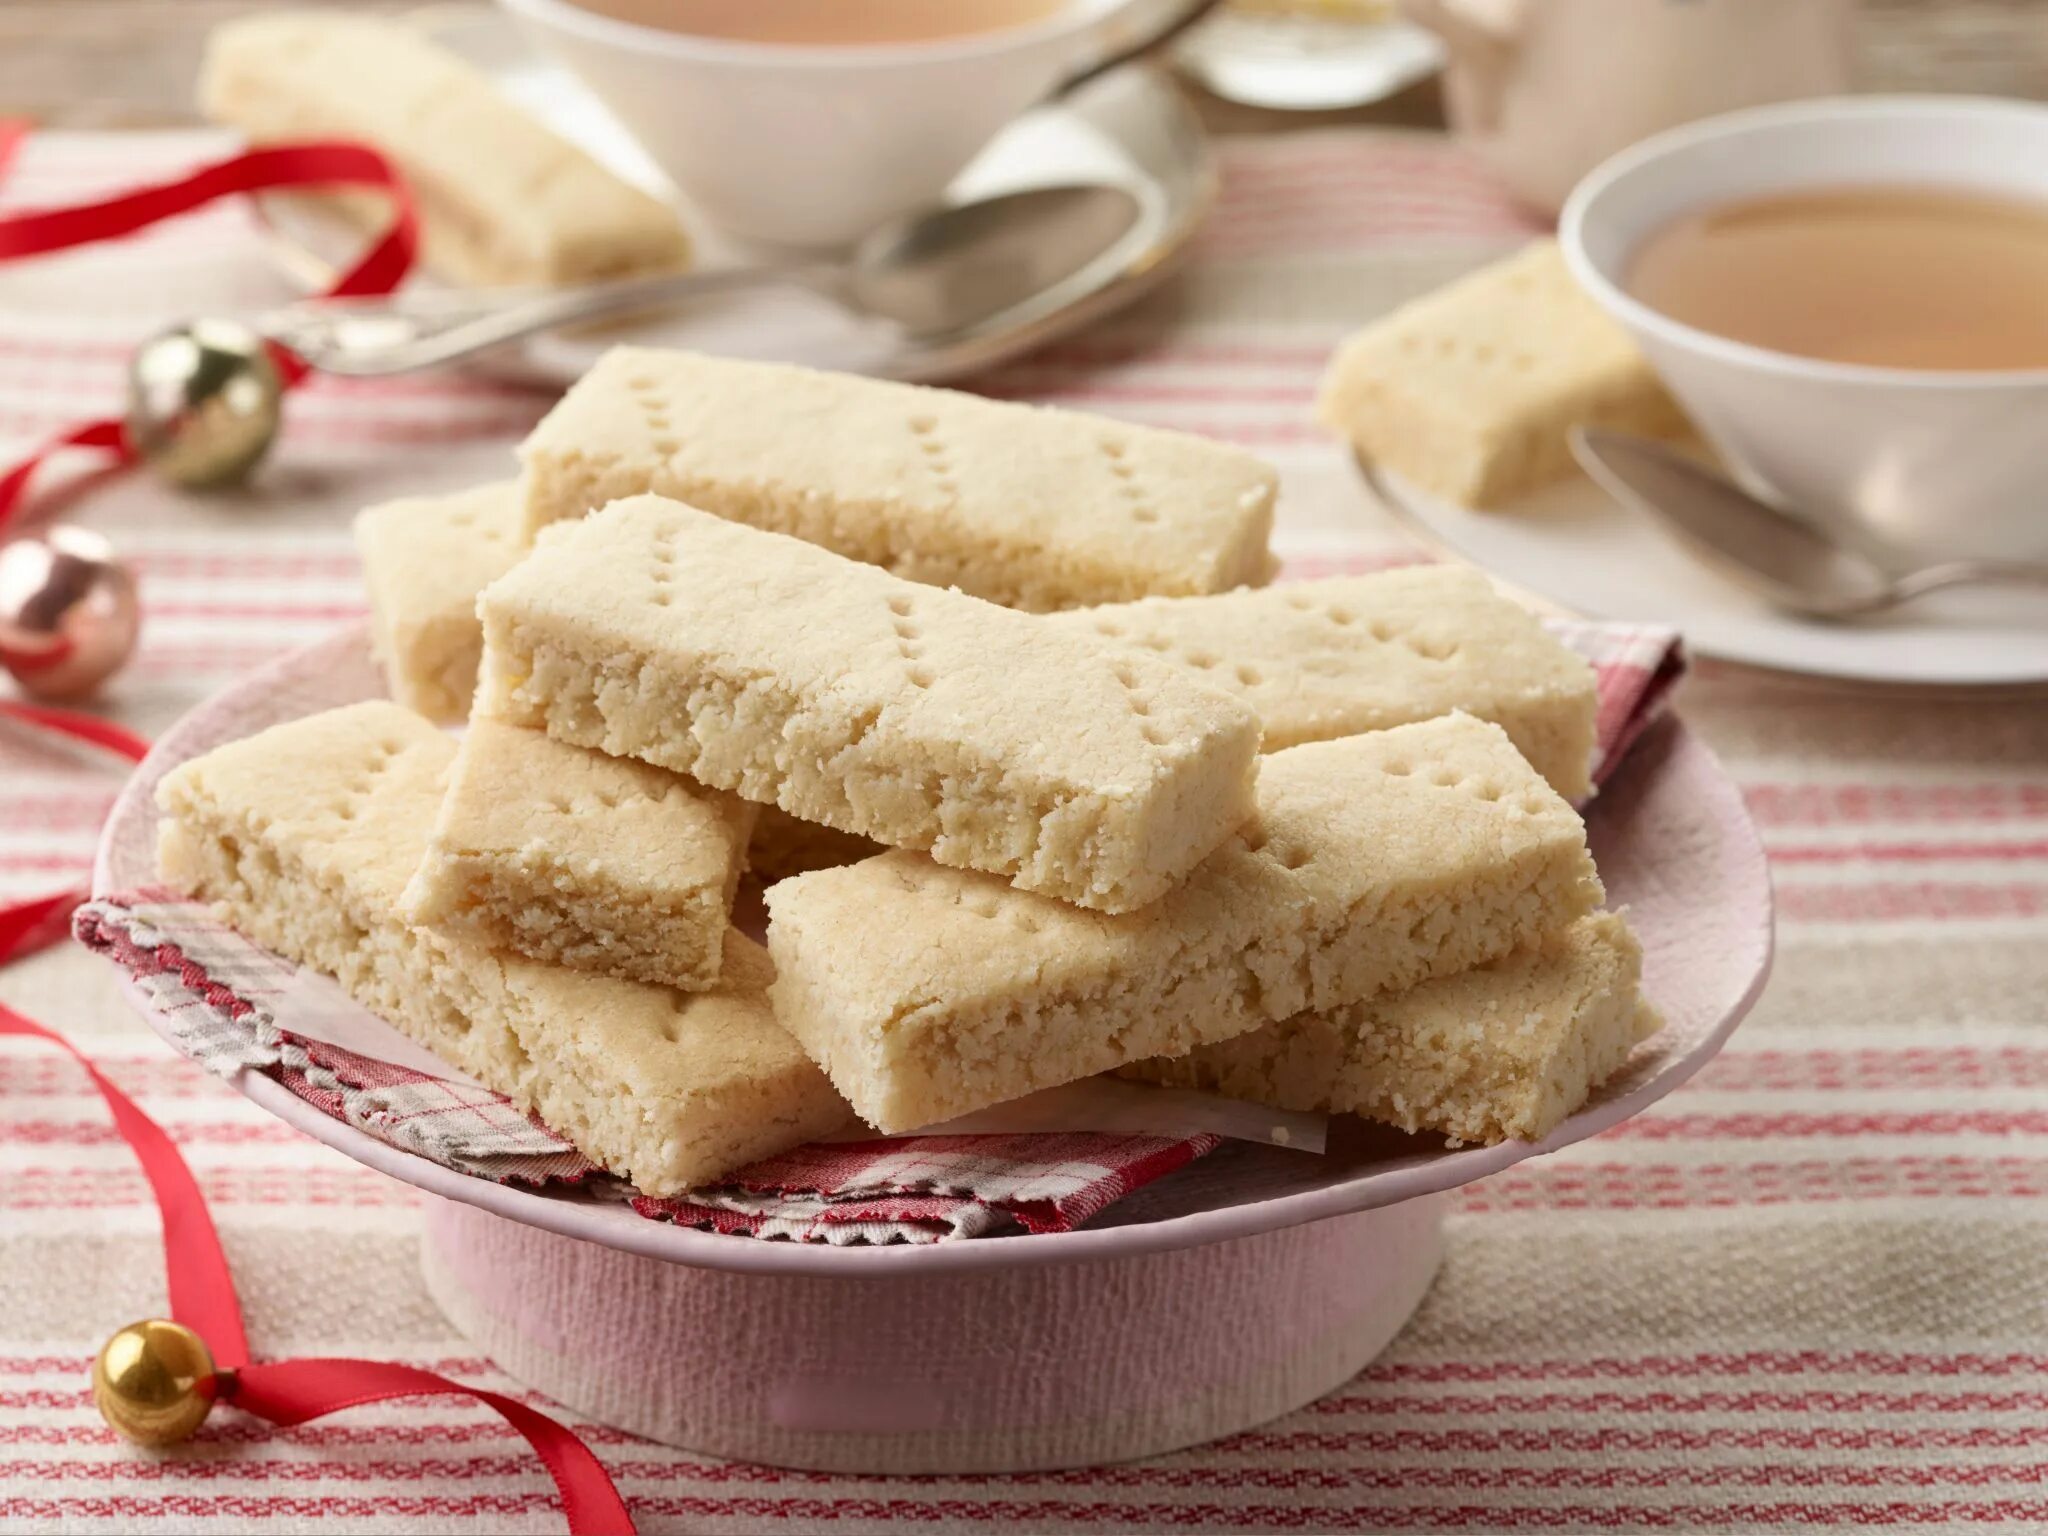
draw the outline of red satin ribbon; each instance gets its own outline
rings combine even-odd
[[[227,196],[286,189],[378,188],[391,198],[395,215],[383,235],[329,288],[328,297],[372,297],[395,290],[410,268],[418,243],[417,217],[411,193],[391,163],[373,148],[350,142],[310,142],[250,150],[202,168],[173,181],[66,208],[33,211],[0,217],[0,263],[122,237]],[[82,425],[57,436],[0,477],[0,530],[16,513],[34,472],[52,456],[67,449],[94,449],[125,465],[135,457],[120,420],[111,418]],[[286,387],[297,384],[308,371],[304,362],[281,348],[271,350]],[[0,174],[20,139],[19,127],[0,123]]]
[[[8,720],[109,752],[138,763],[150,749],[146,739],[112,722],[88,714],[0,698],[0,720]],[[88,893],[80,888],[0,907],[0,965],[51,945],[67,937],[69,915]]]
[[[65,1050],[83,1065],[150,1182],[161,1216],[171,1315],[204,1338],[219,1370],[214,1387],[217,1397],[275,1425],[292,1426],[367,1403],[429,1394],[471,1397],[493,1408],[531,1444],[557,1485],[572,1536],[633,1536],[634,1525],[605,1468],[572,1431],[523,1403],[412,1367],[368,1360],[313,1359],[252,1363],[231,1271],[203,1196],[180,1152],[164,1131],[65,1038],[0,1004],[0,1034],[40,1038]],[[127,234],[225,195],[283,187],[372,185],[391,192],[397,213],[385,235],[333,285],[334,296],[362,296],[388,292],[405,276],[416,245],[416,222],[409,194],[387,160],[363,146],[333,142],[250,151],[173,182],[69,209],[42,211],[0,219],[0,261]],[[0,717],[139,760],[149,744],[131,731],[88,715],[0,699]],[[73,890],[0,908],[0,965],[57,940],[82,894]],[[34,470],[51,454],[67,447],[95,448],[124,463],[133,457],[119,421],[93,422],[60,436],[0,479],[0,530],[17,509]],[[19,128],[0,121],[0,174],[19,141]],[[288,385],[305,376],[305,364],[280,351],[279,367]]]
[[[251,1364],[242,1317],[227,1260],[203,1196],[185,1160],[165,1132],[64,1038],[0,1003],[0,1034],[39,1038],[62,1048],[81,1064],[107,1104],[119,1132],[131,1147],[152,1187],[161,1214],[171,1316],[204,1339],[217,1365],[215,1397],[281,1427],[297,1425],[357,1406],[394,1399],[432,1395],[470,1397],[494,1409],[525,1438],[547,1468],[561,1497],[571,1536],[635,1536],[633,1522],[603,1465],[572,1431],[539,1411],[501,1394],[464,1385],[416,1367],[370,1360],[311,1358]]]
[[[0,1034],[47,1040],[70,1054],[86,1071],[148,1179],[160,1211],[171,1315],[205,1340],[220,1372],[214,1387],[218,1398],[272,1424],[292,1426],[363,1404],[422,1395],[468,1396],[494,1409],[532,1445],[556,1484],[572,1536],[632,1536],[635,1527],[605,1468],[573,1432],[542,1413],[504,1395],[461,1384],[427,1371],[386,1361],[316,1358],[252,1364],[232,1274],[202,1193],[186,1162],[166,1133],[64,1037],[0,1003]],[[53,942],[83,893],[73,891],[0,907],[0,966]],[[131,732],[88,715],[0,700],[0,717],[140,760],[148,744]]]
[[[11,719],[32,728],[59,735],[121,756],[132,762],[140,762],[150,749],[150,743],[143,737],[115,723],[90,714],[0,698],[0,718]]]

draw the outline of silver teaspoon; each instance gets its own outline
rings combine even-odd
[[[893,321],[918,340],[970,332],[998,318],[1021,321],[1028,312],[1055,306],[1092,285],[1097,264],[1120,249],[1145,220],[1146,207],[1131,190],[1112,184],[1074,184],[1027,189],[917,212],[871,233],[843,260],[665,275],[557,291],[427,294],[395,301],[311,302],[280,309],[260,322],[260,330],[322,371],[359,377],[400,373],[450,362],[536,332],[611,316],[648,311],[706,295],[795,285],[826,293],[861,314]]]
[[[1876,614],[1937,590],[1965,584],[1994,583],[2048,586],[2048,564],[1957,560],[1897,573],[1756,499],[1725,476],[1662,443],[1602,428],[1576,425],[1569,434],[1570,449],[1588,476],[1626,507],[1649,515],[1707,564],[1779,608],[1815,618],[1845,620]]]

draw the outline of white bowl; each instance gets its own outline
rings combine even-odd
[[[810,47],[701,37],[617,20],[562,0],[500,0],[537,47],[571,70],[620,120],[705,219],[742,240],[774,246],[840,246],[933,199],[999,130],[1104,51],[1106,35],[1146,0],[1069,0],[1044,21],[998,31],[912,43]]]
[[[1596,301],[1628,329],[1707,440],[1749,488],[1880,554],[1920,562],[1952,558],[2031,559],[2048,555],[2048,519],[2040,505],[2048,464],[2048,369],[1946,373],[1814,361],[1733,341],[1677,322],[1632,297],[1622,285],[1629,259],[1643,238],[1676,217],[1715,204],[1801,189],[1881,184],[1948,188],[2037,199],[2048,207],[2048,106],[1974,98],[1866,97],[1817,100],[1738,112],[1657,135],[1607,161],[1577,186],[1560,217],[1560,240],[1576,277]]]

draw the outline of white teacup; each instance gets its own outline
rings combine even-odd
[[[1704,436],[1748,488],[1866,548],[1931,562],[1953,558],[2036,560],[2048,555],[2048,369],[1943,372],[1844,364],[1779,353],[1711,334],[1673,320],[1630,295],[1622,285],[1630,256],[1647,235],[1685,212],[1762,195],[1859,185],[1938,187],[2048,201],[2048,106],[1974,98],[1851,96],[1742,111],[1660,134],[1610,159],[1579,184],[1562,210],[1559,239],[1578,280],[1632,335]]]
[[[718,38],[620,20],[563,0],[500,0],[537,46],[571,70],[608,106],[705,218],[745,242],[816,248],[851,243],[888,220],[931,201],[999,130],[1071,76],[1135,37],[1137,20],[1158,14],[1157,0],[1063,0],[1041,19],[991,31],[903,42],[808,45]]]

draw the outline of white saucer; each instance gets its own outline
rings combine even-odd
[[[1269,110],[1320,111],[1354,108],[1381,101],[1442,70],[1446,55],[1441,41],[1424,27],[1398,19],[1369,23],[1308,14],[1286,15],[1241,14],[1225,6],[1185,37],[1175,50],[1176,62],[1206,89],[1228,100]]]
[[[1164,277],[1214,203],[1217,179],[1209,143],[1198,121],[1169,79],[1150,67],[1123,69],[1013,123],[947,188],[946,199],[958,202],[1032,186],[1078,182],[1116,184],[1133,192],[1143,209],[1138,227],[1101,264],[1095,285],[1083,285],[1057,307],[995,330],[935,345],[912,342],[888,322],[861,321],[821,296],[786,288],[712,298],[673,313],[535,337],[480,358],[478,366],[525,381],[567,387],[615,343],[658,345],[919,381],[938,381],[990,366],[1126,306]],[[413,23],[490,76],[504,93],[623,176],[666,198],[674,195],[650,160],[598,102],[568,73],[535,54],[502,14],[486,7],[461,4],[430,7],[411,16]],[[361,240],[302,203],[279,199],[262,205],[284,264],[307,286],[325,286],[337,261]],[[762,262],[765,254],[736,247],[684,211],[701,268],[726,268]]]
[[[1864,683],[1974,687],[2048,684],[2048,593],[1978,587],[1938,594],[1879,619],[1853,624],[1826,624],[1782,614],[1695,561],[1654,526],[1629,513],[1582,476],[1558,483],[1502,511],[1476,512],[1423,492],[1388,470],[1360,465],[1379,498],[1424,539],[1543,600],[1583,617],[1662,624],[1680,629],[1693,653],[1797,674]]]

